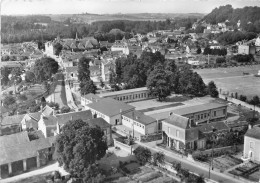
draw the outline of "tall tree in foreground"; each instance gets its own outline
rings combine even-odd
[[[81,83],[84,79],[88,80],[90,79],[90,75],[89,66],[90,59],[89,59],[85,57],[81,57],[79,60],[78,67],[78,79]]]
[[[158,65],[154,67],[156,68],[151,72],[150,73],[147,80],[147,84],[146,85],[149,90],[149,94],[150,94],[157,97],[159,100],[160,101],[164,99],[171,94],[170,76],[169,75],[161,64]]]
[[[211,97],[216,98],[219,96],[219,93],[215,84],[213,81],[210,81],[207,88],[208,89],[208,93]]]
[[[260,100],[258,96],[257,95],[253,97],[249,102],[249,104],[253,105],[254,107],[253,118],[255,118],[255,106],[259,105],[260,104]]]
[[[86,79],[81,82],[80,83],[80,89],[81,95],[85,95],[89,93],[91,93],[95,94],[97,89],[96,85],[94,83],[91,79],[87,80]]]
[[[52,75],[57,73],[59,68],[59,66],[57,62],[53,59],[49,57],[43,57],[43,58],[36,60],[34,67],[34,72],[36,80],[41,83],[42,82],[51,79]]]
[[[81,120],[70,121],[62,127],[62,132],[57,136],[56,141],[55,154],[56,152],[57,159],[60,165],[61,166],[72,175],[72,177],[83,179],[84,182],[92,182],[89,180],[97,178],[95,176],[100,176],[99,173],[98,167],[95,166],[97,160],[100,160],[106,153],[107,148],[107,144],[105,138],[101,138],[104,136],[104,132],[98,127],[90,127],[87,123],[80,119]]]

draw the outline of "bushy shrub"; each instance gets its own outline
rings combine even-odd
[[[143,146],[138,146],[133,152],[139,162],[141,162],[141,164],[144,164],[150,161],[151,159],[151,151],[147,148],[141,147]]]

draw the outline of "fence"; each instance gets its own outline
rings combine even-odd
[[[219,98],[226,99],[231,102],[237,104],[235,105],[240,105],[250,109],[254,109],[254,106],[247,103],[231,97],[221,94],[219,94]],[[260,112],[260,107],[255,106],[255,111]]]

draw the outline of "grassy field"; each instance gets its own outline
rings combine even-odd
[[[222,91],[227,91],[235,93],[236,91],[239,95],[241,94],[246,95],[249,97],[260,94],[260,78],[258,77],[254,77],[254,74],[257,74],[260,69],[260,65],[256,65],[252,66],[247,66],[239,67],[225,68],[203,69],[197,69],[193,70],[195,71],[199,74],[200,74],[206,84],[211,81],[214,81],[219,89],[220,89],[221,87]],[[249,73],[249,75],[243,75],[243,72]]]

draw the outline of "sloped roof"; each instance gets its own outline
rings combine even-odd
[[[82,119],[84,121],[92,119],[92,114],[90,110],[83,110],[85,111],[73,112],[61,114],[57,114],[56,116],[56,120],[60,126],[61,125],[62,125],[66,123],[70,120],[75,120]]]
[[[88,40],[85,44],[85,48],[93,48],[93,46],[90,40]]]
[[[2,119],[0,123],[2,125],[19,125],[24,117],[26,115],[24,114],[21,115],[7,116]]]
[[[201,131],[203,133],[210,133],[214,130],[212,129],[216,129],[218,131],[229,130],[229,127],[223,122],[214,122],[212,123],[203,124],[203,125],[197,127],[199,131]]]
[[[36,112],[34,113],[29,113],[28,115],[32,118],[38,121],[40,120],[41,112]]]
[[[260,127],[256,126],[254,126],[254,127],[250,129],[246,132],[245,136],[253,138],[258,139],[260,140]]]
[[[144,114],[141,112],[134,110],[134,111],[123,114],[123,116],[125,116],[131,119],[135,118],[134,119],[134,120],[142,124],[146,125],[150,124],[157,121],[156,120],[156,119],[153,118]]]
[[[53,109],[49,106],[47,105],[43,108],[42,113],[44,116],[48,116],[52,114],[53,114],[54,110],[55,109]]]
[[[49,137],[47,138],[43,138],[31,141],[30,141],[12,146],[1,148],[0,155],[0,165],[6,164],[8,163],[17,161],[33,157],[36,157],[38,153],[37,152],[38,150],[45,149],[51,147],[55,137]]]
[[[176,114],[172,113],[169,117],[164,120],[163,121],[170,124],[184,129],[188,129],[189,127],[189,118],[184,117]]]
[[[110,126],[110,124],[106,122],[103,118],[93,118],[95,119],[91,119],[87,121],[86,122],[91,126],[98,126],[102,128],[109,128]]]
[[[123,113],[134,109],[135,107],[132,106],[120,101],[115,100],[111,98],[104,98],[97,102],[93,103],[87,105],[88,107],[97,111],[98,111],[103,114],[112,117],[110,116],[114,116],[122,112],[120,112],[121,110]]]
[[[57,122],[57,118],[55,116],[49,115],[51,116],[43,116],[43,119],[45,126],[49,127],[47,126],[56,126]]]
[[[175,114],[181,115],[185,115],[199,112],[203,111],[210,110],[222,107],[226,107],[227,106],[226,104],[214,103],[208,103],[204,104],[196,105],[193,106],[181,108],[171,111]]]
[[[22,132],[9,135],[0,136],[0,146],[1,148],[4,147],[17,146],[15,145],[22,144],[28,142],[29,142],[28,132],[26,131],[24,131]]]

